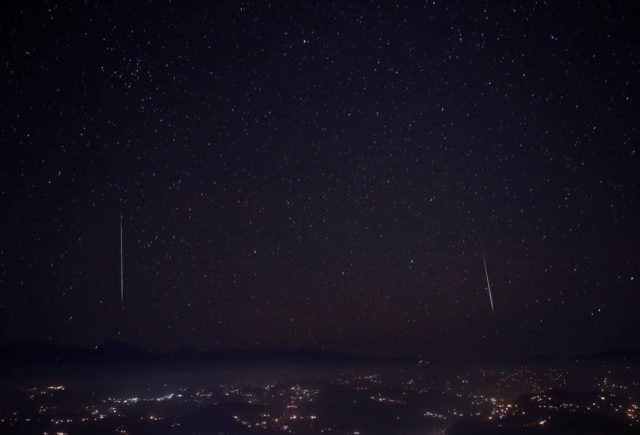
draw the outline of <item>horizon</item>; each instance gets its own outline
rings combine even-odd
[[[245,347],[191,347],[185,346],[173,348],[151,348],[123,341],[108,339],[100,343],[89,345],[84,345],[76,343],[60,343],[39,341],[26,339],[6,342],[0,342],[0,352],[23,345],[42,346],[65,349],[78,349],[90,351],[112,350],[113,347],[138,351],[142,351],[149,356],[160,356],[184,352],[195,352],[199,354],[213,353],[217,352],[224,353],[242,352],[259,354],[264,353],[300,354],[324,356],[331,356],[351,358],[360,358],[368,360],[418,362],[458,363],[469,360],[469,355],[447,358],[434,358],[424,353],[415,354],[393,355],[369,354],[356,351],[345,351],[337,349],[320,347],[257,347],[253,346]],[[609,358],[623,358],[640,356],[640,348],[613,348],[584,353],[532,353],[506,357],[495,354],[489,355],[476,356],[476,361],[480,363],[518,363],[534,361],[539,359],[564,360]]]

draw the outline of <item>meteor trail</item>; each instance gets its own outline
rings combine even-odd
[[[124,307],[124,296],[123,275],[123,229],[122,222],[123,218],[122,213],[122,206],[120,209],[120,277],[121,303]]]
[[[492,313],[495,314],[495,313],[492,296],[490,284],[488,273],[485,256],[483,251],[482,255],[483,257],[483,261],[485,272],[487,283],[488,294],[489,296]]]

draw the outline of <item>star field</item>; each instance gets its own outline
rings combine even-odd
[[[0,178],[3,222],[0,255],[0,340],[26,339],[92,345],[111,338],[155,348],[198,347],[312,347],[370,354],[446,356],[585,352],[639,346],[640,336],[634,321],[640,301],[640,131],[640,16],[633,2],[273,2],[59,2],[2,5],[2,135],[4,155]],[[119,300],[119,208],[124,216],[124,309]],[[482,253],[486,255],[496,310],[492,316],[485,287]]]

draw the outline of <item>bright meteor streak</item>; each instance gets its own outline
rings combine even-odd
[[[494,314],[495,314],[494,306],[492,296],[490,283],[488,273],[486,261],[485,256],[483,251],[482,257],[483,255],[483,261],[485,272],[487,282],[487,286],[490,303],[493,315]]]
[[[123,229],[122,222],[123,218],[122,213],[122,207],[120,210],[120,277],[121,299],[121,303],[124,307],[124,296],[123,275]]]

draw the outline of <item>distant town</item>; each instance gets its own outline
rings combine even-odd
[[[79,374],[54,374],[16,378],[4,389],[0,417],[0,432],[4,434],[34,433],[45,435],[61,435],[78,433],[105,434],[192,434],[196,433],[235,434],[367,434],[588,433],[640,433],[640,385],[637,364],[617,360],[553,363],[547,362],[457,369],[426,364],[339,364],[259,363],[219,364],[168,370],[164,367],[142,370],[139,366],[127,372],[104,370]]]

